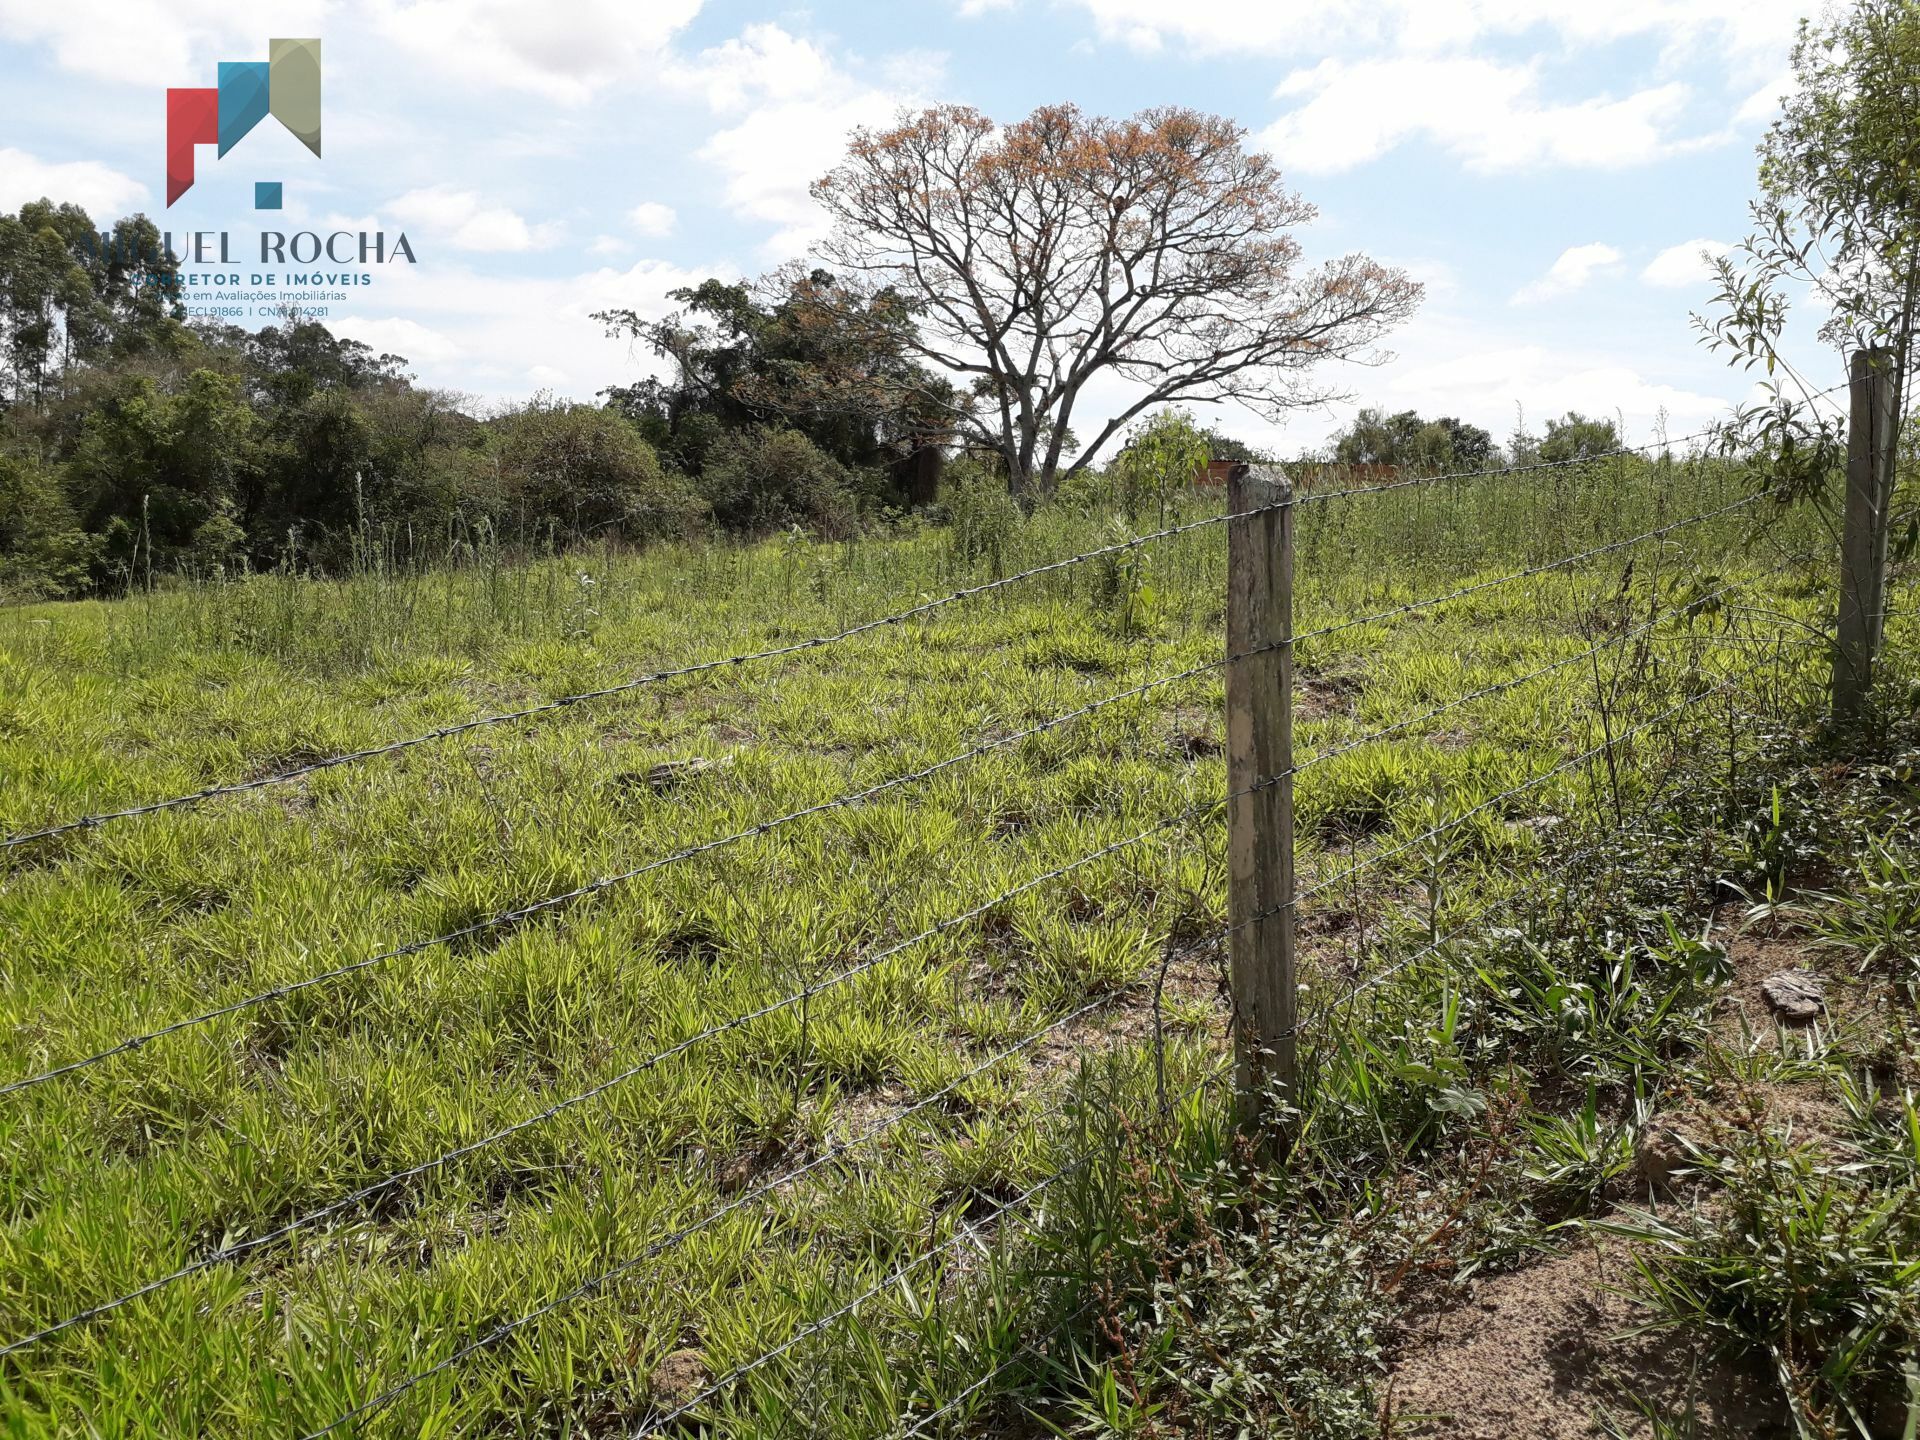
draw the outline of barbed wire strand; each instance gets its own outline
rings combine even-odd
[[[216,785],[140,805],[91,814],[72,820],[0,838],[1,850],[134,818],[283,784],[322,771],[399,752],[494,725],[524,721],[585,703],[684,677],[785,657],[833,644],[912,620],[944,607],[1047,574],[1211,526],[1251,517],[1275,506],[1269,505],[1242,512],[1206,517],[1026,569],[1014,575],[967,587],[888,615],[848,627],[838,632],[784,645],[643,674],[618,684],[574,693],[519,710],[494,713],[380,745],[340,753],[249,780]]]
[[[1032,1347],[1024,1343],[1004,1360],[916,1422],[898,1432],[898,1440],[913,1440],[924,1433],[934,1423],[955,1411],[969,1399],[1013,1368]]]
[[[977,1064],[906,1110],[874,1124],[857,1137],[835,1143],[815,1159],[761,1184],[646,1246],[643,1250],[569,1289],[540,1306],[499,1325],[454,1350],[439,1361],[394,1383],[313,1435],[318,1436],[387,1405],[482,1350],[489,1349],[561,1309],[592,1296],[726,1217],[879,1137],[956,1092],[966,1082],[1034,1046],[1050,1034],[1119,1000],[1118,992],[1090,1001]],[[1208,939],[1195,948],[1216,942]]]
[[[922,768],[708,841],[681,849],[638,866],[431,937],[422,938],[121,1040],[105,1049],[0,1086],[0,1098],[83,1071],[159,1040],[422,951],[484,934],[570,904],[664,868],[775,831],[809,817],[857,805],[896,788],[915,783],[990,752],[1046,732],[1141,695],[1283,647],[1399,616],[1523,579],[1670,533],[1676,529],[1751,502],[1752,497],[1716,512],[1693,516],[1619,542],[1359,618],[1309,631],[1235,655],[1222,657],[1127,688],[1023,730],[993,739]],[[1347,750],[1375,736],[1353,741]]]
[[[1097,1152],[1088,1149],[1011,1200],[1003,1201],[989,1216],[966,1222],[955,1235],[923,1251],[841,1306],[800,1328],[783,1343],[728,1371],[695,1395],[666,1412],[648,1419],[630,1434],[630,1440],[642,1440],[683,1417],[807,1339],[857,1312],[860,1308],[933,1259],[969,1241],[977,1242],[987,1220],[998,1220],[1020,1212],[1036,1195],[1085,1166]],[[1176,1097],[1181,1104],[1223,1077],[1224,1067],[1216,1067]],[[324,1431],[307,1436],[302,1440],[316,1440]]]

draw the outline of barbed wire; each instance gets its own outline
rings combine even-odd
[[[1525,464],[1452,471],[1330,491],[1311,490],[1298,492],[1295,498],[1302,503],[1374,494],[1447,481],[1502,477],[1578,466],[1600,460],[1667,450],[1699,440],[1717,438],[1726,432],[1722,425],[1713,425],[1681,436],[1616,447],[1553,461],[1533,461]],[[1806,397],[1809,403],[1849,387],[1852,381],[1843,381]],[[1285,472],[1288,466],[1273,466]],[[1342,462],[1323,462],[1331,466]]]
[[[801,1005],[866,973],[920,943],[977,918],[1029,891],[1166,831],[1222,803],[1212,800],[1188,808],[1134,835],[1082,855],[871,954],[828,977],[749,1012],[706,1027],[672,1045],[651,1054],[596,1085],[554,1103],[540,1111],[418,1165],[394,1173],[260,1235],[231,1244],[130,1291],[90,1307],[0,1347],[0,1358],[18,1353],[77,1326],[106,1316],[164,1287],[302,1231],[359,1206],[375,1196],[480,1151],[589,1102],[705,1042]]]
[[[960,1408],[966,1401],[1001,1377],[1018,1363],[1032,1347],[1024,1343],[1005,1359],[934,1409],[898,1432],[898,1440],[912,1440],[925,1433],[930,1426]],[[901,1416],[903,1422],[909,1417]]]
[[[1718,510],[1693,516],[1553,562],[1527,568],[1373,614],[1308,631],[1243,652],[1212,660],[1118,691],[1026,729],[995,738],[917,770],[662,856],[636,867],[430,937],[415,940],[124,1039],[100,1051],[0,1086],[0,1098],[83,1071],[159,1040],[428,949],[485,934],[571,904],[653,872],[783,828],[804,819],[857,805],[897,788],[925,780],[949,768],[1080,719],[1127,700],[1281,648],[1418,611],[1647,541],[1749,504],[1758,497],[1748,497]],[[1290,774],[1330,757],[1318,756]],[[1354,741],[1341,749],[1350,749],[1378,735]],[[1493,689],[1510,688],[1534,675]]]
[[[789,1339],[728,1371],[693,1396],[665,1412],[649,1418],[630,1434],[629,1440],[642,1440],[680,1419],[799,1344],[844,1319],[933,1259],[970,1241],[976,1243],[988,1220],[998,1220],[1020,1213],[1035,1196],[1084,1167],[1097,1153],[1089,1148],[1021,1193],[995,1207],[989,1216],[966,1222],[954,1236],[922,1251],[843,1304],[797,1330]],[[1222,1069],[1218,1067],[1175,1097],[1181,1104],[1222,1077]],[[326,1432],[321,1430],[302,1439],[313,1440]]]
[[[1033,1047],[1050,1035],[1120,1000],[1119,992],[1092,1000],[978,1063],[905,1110],[872,1125],[857,1137],[835,1142],[815,1158],[757,1186],[645,1247],[642,1251],[593,1276],[538,1307],[497,1326],[454,1350],[441,1360],[394,1383],[312,1435],[317,1437],[389,1404],[479,1352],[490,1348],[562,1309],[595,1294],[731,1214],[867,1144],[957,1092],[967,1082]]]
[[[519,710],[494,713],[380,745],[339,753],[249,780],[220,784],[127,808],[90,814],[76,819],[0,838],[0,851],[101,826],[112,822],[144,816],[291,782],[322,771],[399,752],[494,725],[521,722],[589,702],[676,679],[798,654],[916,619],[941,608],[1051,573],[1194,531],[1251,517],[1276,506],[1266,505],[1246,511],[1206,517],[1038,565],[1009,576],[951,592],[900,611],[832,633],[789,644],[646,673],[611,686],[574,693]]]

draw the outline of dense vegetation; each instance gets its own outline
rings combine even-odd
[[[488,414],[468,399],[414,384],[401,357],[376,353],[294,313],[256,332],[183,319],[166,264],[149,271],[101,261],[158,244],[148,220],[120,221],[105,248],[78,207],[39,202],[0,220],[0,601],[123,592],[177,575],[206,579],[263,571],[347,573],[377,549],[388,563],[460,563],[500,548],[519,553],[607,539],[632,544],[711,533],[757,536],[792,526],[832,538],[1008,482],[996,453],[968,451],[947,416],[952,390],[910,359],[870,300],[856,315],[825,272],[784,273],[772,300],[762,288],[714,280],[675,294],[683,309],[657,323],[617,310],[599,318],[667,361],[665,376],[607,391],[600,406],[536,399]],[[1142,418],[1105,466],[1078,472],[1048,498],[1082,510],[1116,499],[1128,519],[1164,505],[1207,460],[1261,457],[1176,410]],[[1498,464],[1503,454],[1485,431],[1459,421],[1365,411],[1329,446],[1332,457],[1432,472]],[[1540,439],[1516,434],[1510,452],[1521,460],[1601,453],[1619,443],[1611,424],[1568,415]]]
[[[579,1107],[39,1346],[6,1374],[8,1420],[22,1434],[189,1428],[208,1435],[309,1430],[718,1206],[744,1202],[618,1283],[465,1358],[394,1401],[372,1433],[546,1432],[629,1426],[696,1399],[721,1434],[865,1436],[968,1390],[952,1427],[971,1434],[1030,1408],[1088,1433],[1358,1433],[1404,1296],[1383,1281],[1448,1266],[1511,1264],[1583,1195],[1600,1193],[1632,1144],[1633,1098],[1688,1041],[1717,973],[1700,947],[1676,939],[1721,874],[1758,885],[1779,828],[1740,841],[1752,861],[1700,851],[1698,825],[1739,837],[1763,808],[1774,735],[1818,692],[1822,660],[1745,604],[1812,621],[1832,603],[1791,557],[1806,540],[1798,521],[1751,529],[1746,512],[1459,600],[1302,643],[1303,869],[1318,877],[1376,850],[1391,857],[1303,915],[1309,981],[1327,999],[1441,936],[1470,931],[1314,1032],[1309,1145],[1287,1175],[1244,1167],[1217,1091],[1182,1098],[1218,1055],[1225,1036],[1211,944],[1224,909],[1218,671],[1206,672],[988,753],[909,788],[741,841],[506,931],[434,946],[6,1099],[0,1311],[10,1338],[613,1078],[714,1023],[731,1027]],[[7,938],[1,1046],[12,1078],[134,1032],[728,834],[1050,719],[1128,685],[1218,658],[1223,579],[1217,529],[767,666],[732,666],[526,725],[311,777],[300,786],[146,818],[17,852],[0,908]],[[0,618],[0,830],[257,772],[496,708],[819,631],[1100,541],[1112,512],[1006,504],[836,545],[618,548],[424,573],[366,556],[338,583],[284,575],[29,607]],[[1745,482],[1719,465],[1617,460],[1303,510],[1300,625],[1304,630],[1607,542],[1738,496]],[[1116,849],[821,992],[805,1010],[736,1023],[771,1002],[1018,884],[1172,819],[1153,841]],[[858,1313],[700,1401],[722,1375],[871,1288]],[[1596,665],[1583,661],[1421,723],[1425,711],[1618,637]],[[881,1283],[969,1222],[999,1237],[990,1262],[966,1247]],[[1285,1295],[1316,1295],[1313,1325],[1252,1347]],[[1611,769],[1563,762],[1603,734],[1646,726]],[[1705,685],[1738,683],[1737,708],[1659,723]],[[994,1223],[999,1209],[1066,1166],[1029,1224]],[[1469,817],[1443,844],[1403,848],[1439,820]],[[1150,1046],[1156,1022],[1168,1035],[1164,1112]],[[1565,898],[1544,906],[1531,877],[1563,874]],[[1075,1099],[1074,1063],[1111,1052]],[[1690,727],[1717,718],[1705,769]],[[710,759],[712,768],[655,771],[659,762]]]
[[[797,523],[824,535],[844,534],[888,510],[933,503],[943,433],[923,415],[855,409],[842,398],[864,390],[874,366],[904,366],[898,356],[860,354],[802,301],[764,308],[743,287],[711,282],[681,294],[686,314],[645,330],[644,340],[673,362],[673,378],[610,392],[601,406],[539,398],[494,412],[412,382],[402,358],[374,352],[294,313],[256,332],[183,318],[172,265],[126,266],[121,256],[155,253],[160,240],[144,217],[120,222],[106,246],[78,207],[39,202],[0,219],[0,600],[117,591],[176,573],[207,577],[278,568],[341,573],[368,544],[414,564],[460,559],[492,546],[546,547],[604,538],[636,543],[715,530],[756,535]]]
[[[953,106],[862,133],[820,190],[859,285],[815,269],[689,289],[668,321],[601,315],[668,361],[668,374],[586,406],[538,401],[486,415],[295,315],[256,334],[182,323],[165,264],[130,265],[70,206],[0,218],[0,599],[0,726],[0,1420],[10,1436],[209,1434],[1173,1437],[1583,1433],[1873,1440],[1920,1431],[1920,638],[1903,588],[1864,720],[1825,722],[1837,430],[1806,418],[1811,387],[1777,356],[1784,279],[1831,240],[1845,257],[1832,339],[1890,341],[1905,382],[1919,276],[1909,142],[1920,4],[1865,0],[1804,33],[1798,95],[1768,141],[1753,275],[1726,267],[1712,341],[1799,388],[1738,422],[1743,454],[1622,454],[1613,422],[1572,414],[1496,442],[1460,418],[1365,410],[1320,460],[1445,478],[1299,501],[1293,619],[1301,1076],[1248,1128],[1227,1088],[1221,528],[1111,546],[1145,525],[1219,518],[1195,469],[1235,450],[1178,408],[1144,409],[1099,467],[1067,427],[1085,375],[1131,364],[1127,342],[941,378],[900,251],[1001,219],[947,198],[1046,184],[1073,224],[1163,255],[1173,277],[1240,276],[1272,410],[1303,400],[1315,307],[1354,354],[1413,307],[1418,287],[1368,260],[1301,273],[1287,228],[1311,216],[1229,122],[1170,109],[1115,123],[1052,106],[1005,130]],[[1193,400],[1234,379],[1175,344],[1157,398]],[[1455,1360],[1517,1311],[1531,1339],[1486,1375]],[[1009,324],[1062,275],[1015,243]],[[1768,996],[1782,966],[1822,998],[1789,1027]],[[1912,446],[1883,460],[1901,524],[1914,513]],[[923,601],[1077,551],[1094,553],[983,594]],[[59,824],[177,794],[195,803]]]

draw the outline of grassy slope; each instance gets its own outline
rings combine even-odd
[[[596,1085],[693,1033],[829,977],[869,952],[1224,791],[1218,672],[1208,672],[887,794],[679,864],[503,934],[399,958],[0,1102],[0,1335],[16,1336]],[[1152,549],[1141,572],[1091,564],[811,654],[699,676],[182,813],[138,819],[20,853],[0,895],[0,1077],[20,1076],[172,1020],[920,768],[1154,676],[1219,658],[1223,580],[1218,527]],[[17,1432],[277,1434],[308,1430],[739,1193],[948,1083],[987,1054],[1105,994],[1116,998],[1068,1032],[1089,1049],[1140,1033],[1140,987],[1170,929],[1198,936],[1224,917],[1222,826],[1217,810],[1040,887],[797,1007],[730,1030],[545,1123],[395,1189],[346,1222],[199,1275],[8,1361],[4,1406]],[[790,542],[327,583],[291,579],[0,614],[0,831],[219,781],[687,661],[831,630],[993,573],[1103,542],[1099,524],[1047,515],[962,561],[945,533],[827,548]],[[926,1242],[1053,1170],[1062,1150],[1054,1115],[1073,1047],[1052,1045],[970,1081],[884,1138],[677,1244],[605,1294],[567,1306],[380,1412],[377,1433],[618,1431],[660,1401],[663,1357],[695,1349],[709,1373],[759,1354]],[[1771,605],[1810,619],[1825,605],[1732,520],[1302,646],[1308,753],[1577,651],[1680,578],[1746,576]],[[1727,499],[1722,478],[1605,463],[1528,484],[1500,480],[1307,508],[1297,626],[1310,630],[1623,536]],[[1303,871],[1326,874],[1369,845],[1392,845],[1596,743],[1593,670],[1579,665],[1334,759],[1302,781]],[[1309,946],[1315,966],[1386,953],[1431,922],[1422,869],[1437,872],[1443,925],[1531,881],[1542,815],[1589,816],[1616,797],[1583,768],[1488,812],[1444,855],[1420,850],[1309,906],[1308,929],[1357,910],[1371,934]],[[1726,612],[1660,631],[1617,723],[1670,704],[1687,668],[1748,679],[1742,712],[1791,706],[1818,662],[1771,627],[1725,642]],[[1199,1075],[1223,1028],[1202,969],[1173,1004],[1176,1079]],[[741,1401],[775,1434],[808,1368],[805,1348]],[[911,1397],[881,1349],[831,1383],[886,1409]],[[1630,799],[1674,754],[1654,734],[1633,747],[1620,783]],[[694,755],[732,761],[657,795],[647,767]],[[965,1359],[940,1366],[941,1394],[968,1383]]]

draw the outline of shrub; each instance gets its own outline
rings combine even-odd
[[[631,541],[682,535],[699,522],[700,505],[683,480],[662,468],[654,452],[628,421],[606,409],[539,400],[494,422],[502,490],[509,521],[527,536],[587,538],[616,534]]]
[[[963,567],[987,560],[996,576],[1005,573],[1009,548],[1018,538],[1025,522],[1020,507],[1008,491],[1005,481],[972,459],[963,459],[947,467],[942,497],[950,528],[950,543],[955,560]]]
[[[856,529],[864,490],[871,490],[871,477],[857,476],[794,429],[757,428],[725,435],[714,443],[699,484],[717,525],[753,534],[799,524],[828,537],[841,537]]]
[[[55,472],[23,458],[0,455],[0,600],[55,598],[73,595],[85,587],[98,541],[82,532]]]

